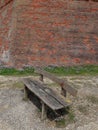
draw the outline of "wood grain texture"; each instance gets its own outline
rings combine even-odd
[[[31,92],[32,92],[40,99],[48,106],[52,109],[55,110],[61,109],[65,107],[58,101],[53,97],[51,96],[43,90],[42,86],[40,86],[40,87],[34,84],[34,82],[27,79],[26,78],[23,82]]]

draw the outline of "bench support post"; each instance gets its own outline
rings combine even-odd
[[[66,96],[66,91],[63,86],[65,85],[61,84],[61,96],[62,94],[65,98]]]
[[[41,120],[43,120],[47,118],[47,113],[46,104],[45,106],[44,102],[42,102],[42,111],[41,116]]]
[[[39,80],[43,82],[43,75],[41,73],[40,76]]]
[[[28,87],[24,86],[24,100],[28,100],[28,95],[27,88]]]

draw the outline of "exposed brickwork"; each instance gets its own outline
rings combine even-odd
[[[12,1],[8,0],[1,0],[0,3],[0,65],[4,63],[5,63],[10,66],[11,64],[10,54],[11,40],[11,28],[12,24],[11,26],[12,21],[11,23],[12,19]]]
[[[14,30],[14,34],[12,38],[11,47],[10,45],[11,51],[11,61],[13,58],[13,65],[19,67],[21,67],[25,65],[36,65],[40,64],[47,65],[51,64],[58,65],[68,65],[91,64],[98,64],[98,3],[96,2],[79,1],[63,0],[32,0],[34,1],[28,0],[16,0],[13,5],[14,9],[14,14],[13,19],[15,20],[13,23]],[[2,41],[3,40],[6,39],[5,36],[8,36],[9,28],[6,31],[6,33],[2,33],[2,29],[0,27],[0,36],[3,34],[4,39],[1,37],[0,41],[0,45],[4,47],[8,45],[6,42]],[[9,13],[11,10],[11,3],[6,9],[6,11],[9,6],[9,10],[5,16],[5,20],[6,18],[10,24],[11,13]],[[6,28],[4,24],[3,22],[2,25]],[[6,20],[3,21],[6,23]],[[9,27],[7,24],[6,26]],[[0,16],[1,17],[2,12]],[[9,16],[8,18],[6,17]]]

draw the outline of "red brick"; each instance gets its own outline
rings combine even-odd
[[[67,0],[63,1],[59,0],[35,0],[31,1],[21,0],[15,0],[17,1],[11,2],[0,10],[0,61],[8,65],[11,65],[15,67],[22,67],[25,65],[61,65],[70,65],[91,64],[98,64],[98,8],[98,2],[78,1]],[[4,56],[8,50],[9,54],[8,61]],[[2,5],[9,1],[5,0],[1,5]]]

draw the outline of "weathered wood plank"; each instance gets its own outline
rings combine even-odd
[[[43,82],[44,80],[44,78],[42,74],[40,74],[40,76],[39,80]]]
[[[65,107],[61,104],[54,98],[47,93],[40,87],[36,85],[32,82],[31,83],[28,79],[24,79],[26,80],[23,80],[23,83],[27,86],[30,91],[31,91],[39,98],[48,106],[52,109],[55,110],[57,110],[62,108]]]
[[[54,91],[50,88],[45,87],[45,85],[38,82],[34,80],[31,80],[31,82],[32,82],[38,86],[38,87],[42,87],[43,90],[47,93],[58,101],[60,102],[58,103],[60,103],[65,107],[69,106],[70,104],[64,100],[66,99],[63,98],[63,96],[59,95]]]
[[[69,85],[66,80],[62,79],[59,78],[52,74],[50,74],[50,73],[43,70],[39,68],[35,68],[36,73],[41,74],[46,77],[57,83],[62,87],[63,87],[63,89],[69,92],[72,96],[76,96],[77,94],[77,90]]]
[[[41,74],[44,76],[45,76],[50,79],[59,84],[63,84],[63,81],[57,77],[52,74],[51,74],[48,72],[41,70],[43,69],[36,68],[35,71],[36,69],[36,73]]]
[[[28,100],[28,98],[27,87],[25,85],[24,90],[24,100]]]
[[[65,80],[64,82],[63,89],[68,91],[72,96],[77,96],[77,90],[69,85],[68,82],[67,84]]]
[[[42,109],[41,120],[42,120],[46,119],[47,115],[47,109],[45,104],[44,103],[43,101],[42,103]]]

